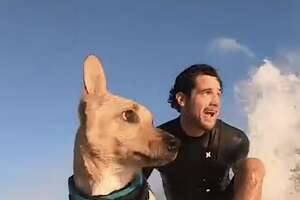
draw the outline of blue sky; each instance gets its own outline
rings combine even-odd
[[[245,115],[236,102],[233,88],[238,82],[247,78],[252,69],[262,63],[263,58],[277,58],[286,52],[298,52],[300,48],[300,2],[296,0],[236,1],[160,1],[121,0],[117,1],[91,0],[56,1],[12,0],[1,0],[0,5],[0,86],[1,93],[0,132],[1,139],[0,152],[0,187],[4,194],[0,195],[8,199],[18,199],[25,196],[29,199],[39,199],[40,195],[47,196],[43,199],[67,199],[66,179],[72,172],[72,155],[74,136],[78,124],[76,111],[82,85],[82,66],[85,56],[92,53],[102,58],[107,76],[109,88],[113,93],[134,99],[148,107],[154,113],[156,125],[178,115],[167,104],[168,92],[177,74],[186,67],[195,63],[205,63],[213,65],[219,70],[225,85],[222,119],[246,130],[247,124]]]

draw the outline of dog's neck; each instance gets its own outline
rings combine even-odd
[[[109,164],[100,159],[94,159],[96,158],[91,159],[91,157],[86,154],[75,155],[74,175],[74,179],[76,187],[81,191],[85,193],[90,196],[102,195],[106,195],[111,193],[114,191],[119,190],[123,188],[134,179],[134,177],[138,172],[139,169],[131,168],[115,163],[109,162]]]

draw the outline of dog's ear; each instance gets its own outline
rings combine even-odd
[[[94,55],[89,55],[86,59],[84,63],[84,89],[87,94],[90,94],[101,95],[107,92],[106,79],[102,64],[99,58],[98,58]]]

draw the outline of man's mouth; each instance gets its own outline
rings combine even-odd
[[[217,111],[215,110],[205,110],[204,112],[205,116],[209,117],[210,118],[215,117],[217,115]]]

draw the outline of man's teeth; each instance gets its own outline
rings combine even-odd
[[[206,115],[210,115],[212,118],[215,114],[215,112],[205,112]]]

